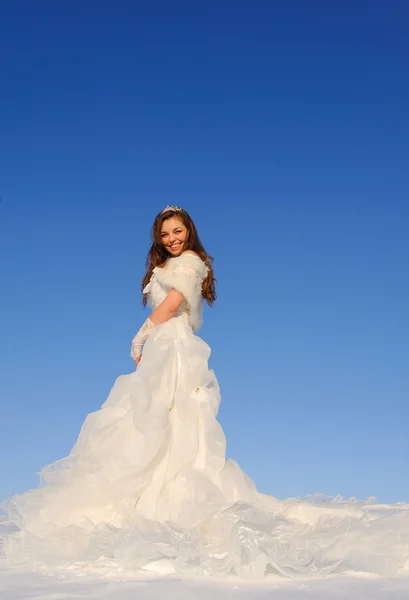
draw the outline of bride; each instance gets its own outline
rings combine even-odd
[[[157,215],[152,228],[152,245],[148,253],[147,271],[142,284],[144,305],[148,301],[153,310],[132,341],[131,355],[138,367],[133,373],[119,376],[101,409],[88,415],[70,455],[46,467],[40,473],[42,485],[2,504],[16,530],[3,541],[8,565],[49,571],[110,572],[134,572],[141,569],[162,573],[185,572],[216,576],[234,574],[244,578],[263,578],[267,572],[294,577],[350,571],[393,574],[409,567],[409,504],[382,505],[336,498],[318,502],[319,498],[281,500],[259,493],[253,482],[233,460],[225,458],[225,436],[216,418],[220,400],[217,378],[208,367],[209,346],[195,334],[201,326],[203,298],[211,305],[216,297],[211,257],[204,250],[192,220],[186,211],[176,206],[168,206]]]

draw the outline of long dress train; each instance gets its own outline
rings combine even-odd
[[[268,572],[294,577],[350,571],[391,574],[406,570],[409,565],[409,504],[384,505],[335,499],[281,500],[259,493],[253,482],[234,461],[225,459],[225,436],[216,418],[220,400],[219,387],[214,373],[208,367],[210,347],[195,334],[201,323],[201,285],[208,268],[197,256],[185,254],[170,260],[163,269],[156,268],[146,290],[153,308],[159,304],[172,287],[181,291],[185,298],[179,313],[167,322],[154,328],[144,347],[143,359],[135,372],[119,376],[102,408],[88,415],[69,456],[44,468],[41,473],[42,485],[3,504],[16,531],[6,536],[4,546],[8,565],[50,571],[106,572],[117,573],[147,569],[162,573],[181,572],[218,576],[233,573],[245,578],[262,578]]]

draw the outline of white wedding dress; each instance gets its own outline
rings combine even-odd
[[[145,569],[162,573],[189,573],[215,576],[233,574],[246,578],[262,578],[268,572],[292,577],[350,571],[392,574],[408,569],[409,559],[409,504],[383,505],[339,499],[293,499],[284,501],[259,493],[253,482],[234,461],[225,459],[225,436],[216,418],[220,399],[219,388],[214,372],[208,369],[209,346],[193,333],[200,328],[202,308],[201,285],[208,268],[197,256],[184,254],[169,260],[164,268],[156,268],[146,289],[152,308],[160,303],[172,287],[181,291],[185,298],[179,313],[167,322],[154,328],[144,347],[142,361],[135,372],[119,376],[101,409],[88,415],[70,455],[41,470],[42,486],[14,498],[3,505],[16,529],[4,539],[4,549],[8,564],[14,567],[56,571],[127,573]]]

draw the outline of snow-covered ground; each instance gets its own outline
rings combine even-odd
[[[159,578],[151,576],[145,576],[125,581],[87,576],[81,577],[60,578],[9,570],[1,566],[0,571],[0,600],[72,600],[76,599],[109,600],[227,600],[235,599],[262,600],[409,600],[409,577],[403,576],[392,578],[346,576],[316,580],[295,581],[279,579],[256,584],[250,584],[233,580],[227,581],[210,581],[199,579],[182,579],[172,576]]]
[[[8,568],[3,557],[1,539],[10,529],[4,517],[0,515],[0,600],[73,600],[77,599],[106,600],[184,600],[229,600],[233,599],[260,600],[409,600],[409,574],[390,578],[367,575],[360,577],[355,574],[316,579],[294,580],[269,575],[262,583],[248,583],[232,577],[222,580],[187,577],[182,578],[174,575],[159,577],[153,574],[140,572],[134,576],[94,576],[86,575],[53,576],[32,572],[28,572]]]

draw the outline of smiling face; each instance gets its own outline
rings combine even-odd
[[[177,216],[173,216],[163,221],[160,234],[161,242],[168,253],[172,256],[179,256],[182,252],[184,248],[185,242],[187,240],[188,230],[181,220]]]

